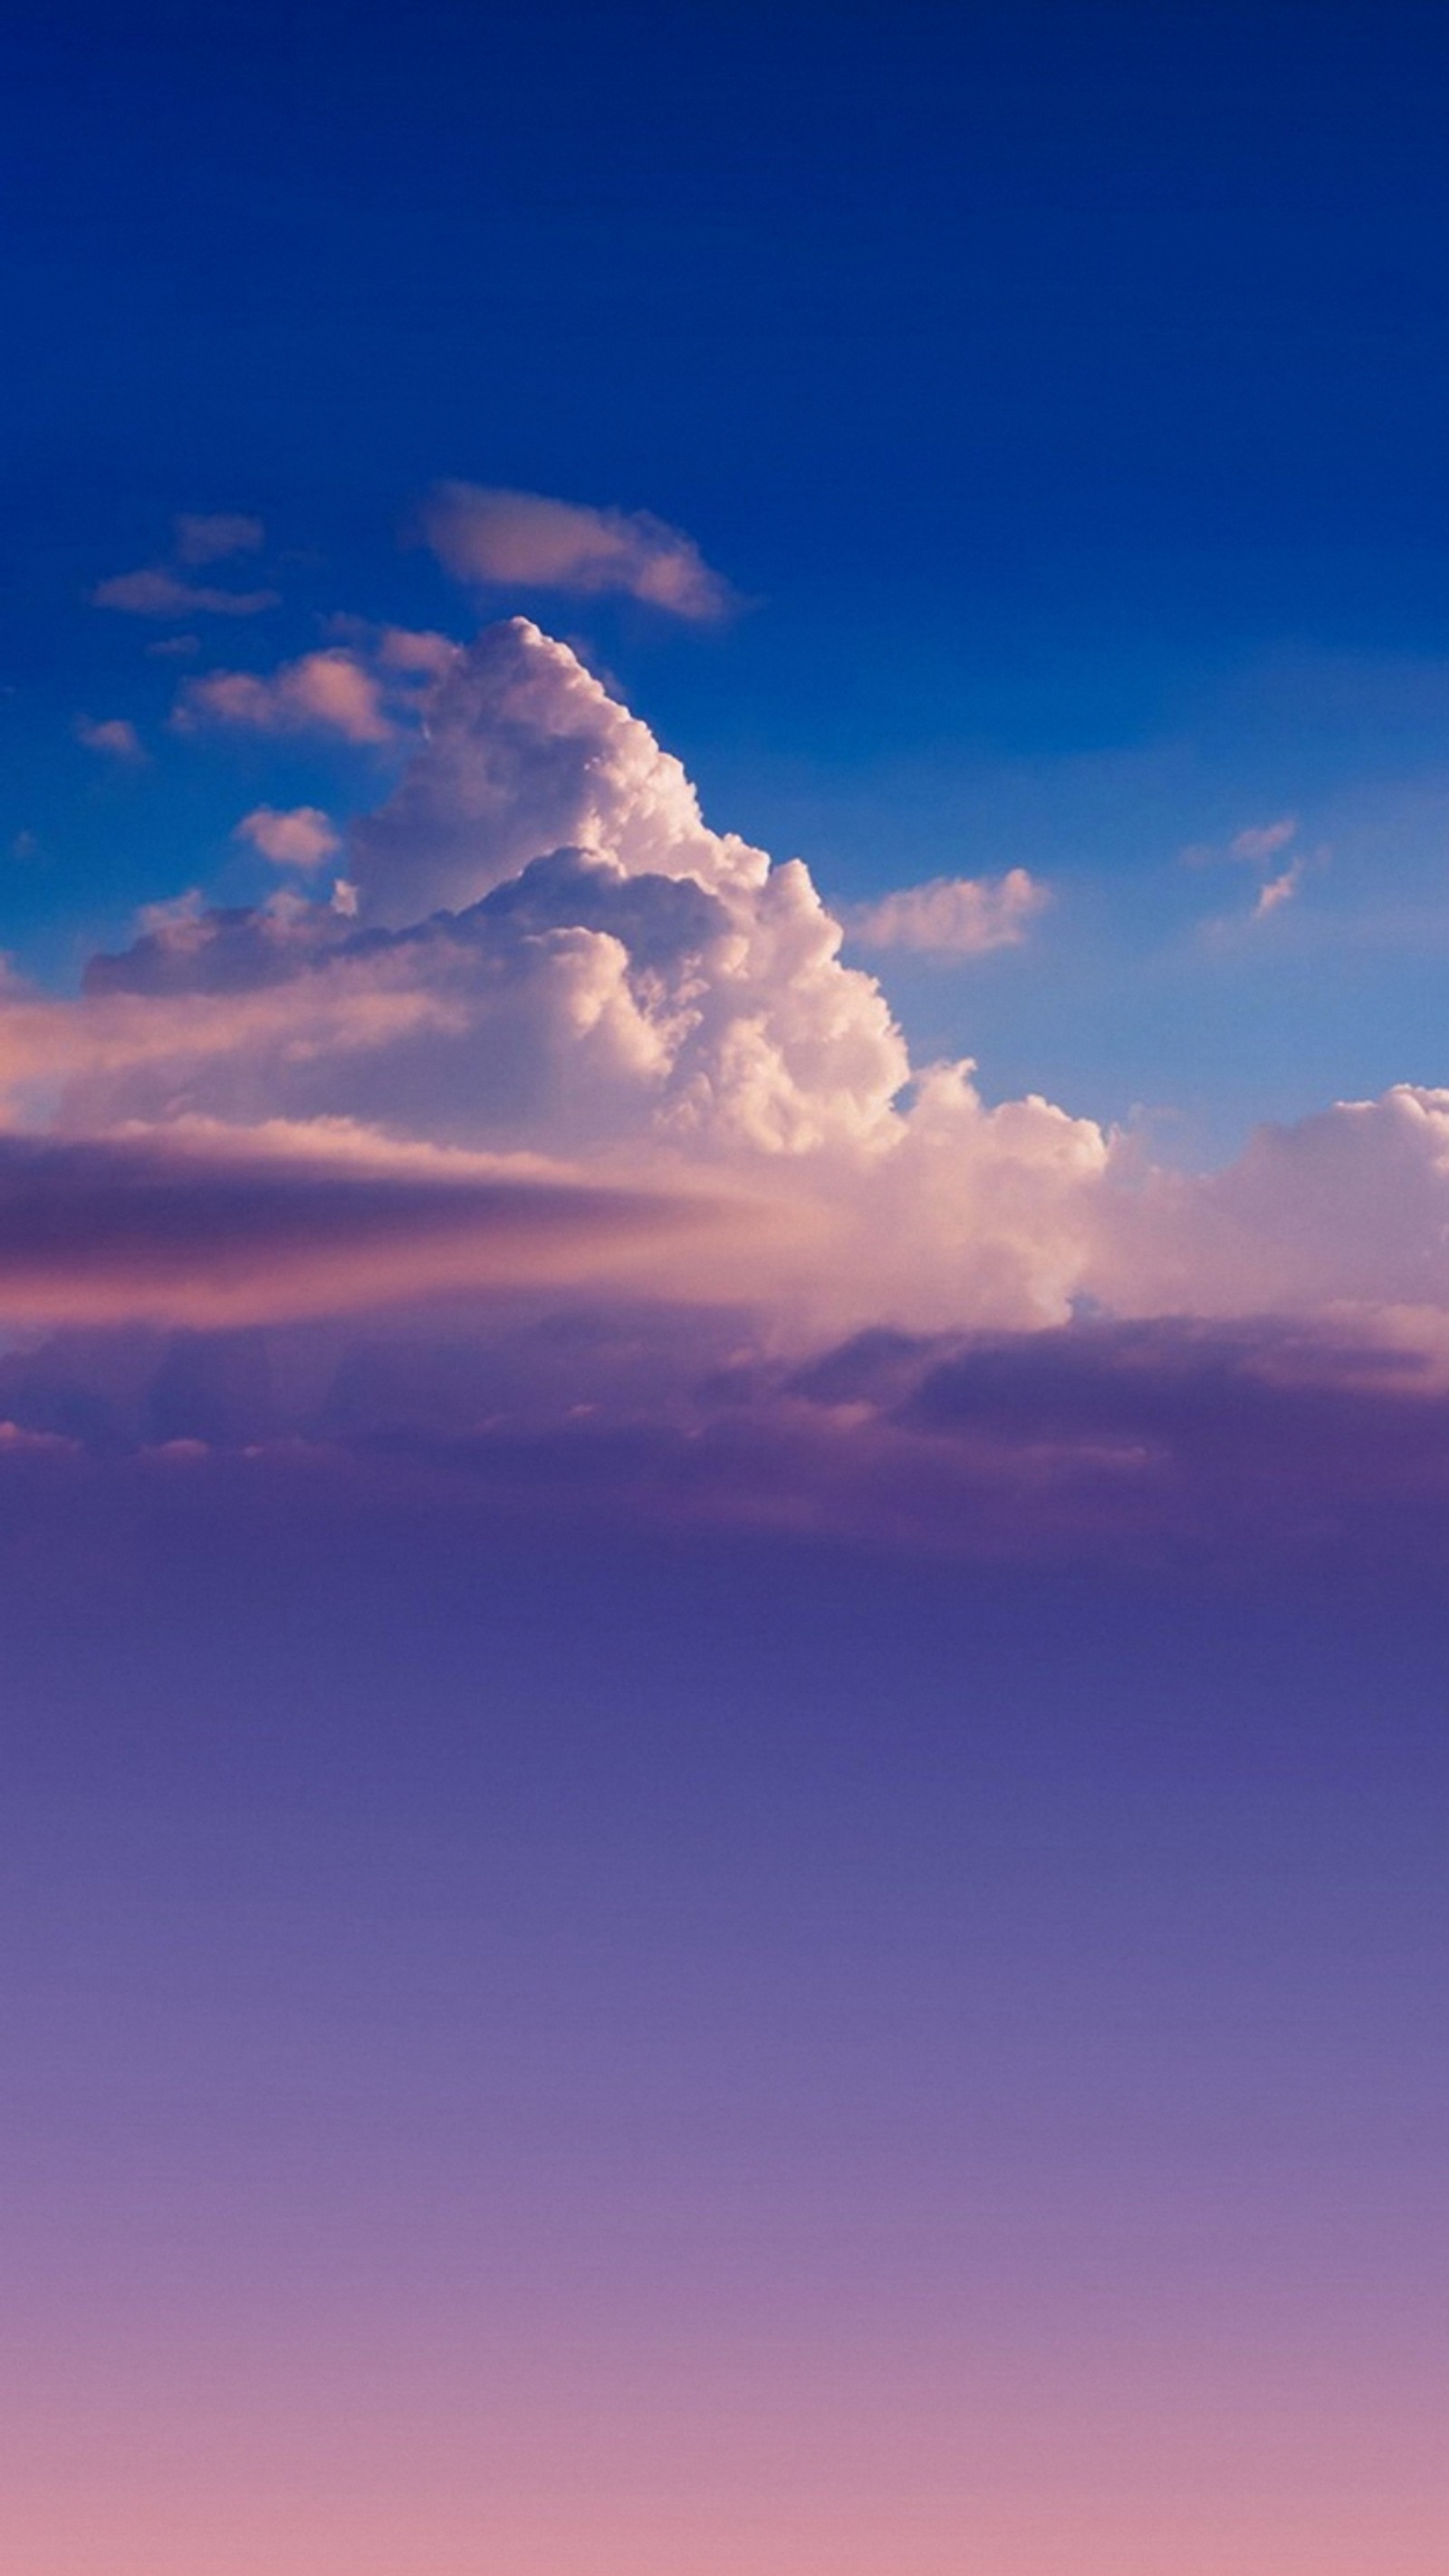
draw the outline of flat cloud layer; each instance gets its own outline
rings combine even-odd
[[[0,998],[0,1083],[12,1132],[0,1181],[0,1309],[15,1322],[263,1322],[415,1307],[472,1296],[472,1340],[497,1333],[482,1297],[645,1298],[694,1323],[676,1341],[715,1393],[690,1396],[690,1362],[654,1396],[697,1463],[756,1457],[828,1459],[835,1494],[868,1459],[881,1493],[909,1456],[921,1491],[960,1480],[962,1433],[938,1374],[904,1406],[865,1386],[828,1404],[798,1373],[863,1333],[952,1340],[959,1392],[970,1336],[1021,1336],[1085,1391],[1062,1436],[1038,1439],[1044,1359],[1015,1379],[996,1361],[1022,1437],[970,1429],[975,1469],[1061,1492],[1067,1451],[1097,1495],[1166,1494],[1171,1480],[1141,1462],[1183,1442],[1192,1407],[1165,1390],[1216,1383],[1225,1419],[1282,1406],[1286,1331],[1296,1376],[1398,1411],[1439,1385],[1448,1344],[1449,1093],[1407,1087],[1257,1136],[1234,1167],[1201,1179],[1150,1166],[1124,1141],[1036,1096],[988,1107],[966,1063],[915,1068],[878,980],[841,960],[842,933],[804,869],[709,828],[682,767],[564,646],[516,618],[462,648],[392,637],[249,682],[245,708],[199,681],[187,704],[248,724],[381,708],[389,671],[408,670],[392,793],[350,830],[346,907],[285,889],[257,909],[213,909],[194,896],[150,915],[123,954],[95,959],[74,1001],[9,987]],[[564,1414],[598,1430],[622,1403],[615,1335],[576,1340]],[[1160,1431],[1143,1440],[1090,1430],[1108,1380]],[[1225,1377],[1221,1345],[1161,1338],[1172,1329],[1244,1333]],[[542,1344],[511,1344],[518,1403]],[[629,1419],[651,1407],[629,1374]]]

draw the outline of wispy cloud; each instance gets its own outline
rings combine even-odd
[[[623,594],[690,621],[716,620],[731,607],[733,595],[727,582],[705,563],[693,539],[648,512],[583,506],[532,493],[454,481],[438,486],[421,514],[424,539],[451,576],[475,584],[545,589],[581,596]]]
[[[1193,866],[1208,866],[1223,861],[1244,864],[1262,873],[1272,868],[1298,841],[1301,827],[1298,817],[1289,815],[1241,828],[1224,845],[1192,844],[1179,855]],[[1300,849],[1272,875],[1264,873],[1246,920],[1251,925],[1268,919],[1292,902],[1300,893],[1310,867],[1326,865],[1331,854],[1326,843],[1311,850]],[[1213,941],[1231,940],[1242,929],[1244,916],[1218,917],[1202,926]]]
[[[237,554],[259,551],[265,539],[265,526],[259,517],[237,513],[181,514],[174,522],[176,559],[194,567]]]
[[[1256,921],[1269,916],[1290,902],[1300,890],[1304,872],[1304,860],[1298,857],[1286,869],[1260,886],[1251,917]]]
[[[159,619],[185,619],[195,615],[255,616],[277,605],[279,594],[269,588],[237,593],[189,581],[166,567],[149,567],[101,581],[90,594],[92,605],[133,615]]]
[[[230,590],[189,578],[194,569],[242,553],[256,552],[264,542],[265,530],[261,519],[241,514],[184,514],[173,521],[174,541],[171,563],[152,565],[101,580],[89,594],[92,605],[140,617],[177,621],[200,615],[253,617],[277,605],[279,594],[273,589]]]
[[[1246,827],[1238,832],[1228,843],[1227,855],[1234,859],[1261,866],[1269,863],[1296,838],[1299,828],[1297,817],[1287,816],[1265,824]]]
[[[1049,891],[1020,866],[997,878],[943,878],[898,890],[852,914],[849,925],[851,936],[861,945],[877,948],[897,948],[945,959],[970,957],[1023,942],[1029,926],[1050,901]]]

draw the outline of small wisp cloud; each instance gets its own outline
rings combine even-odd
[[[624,595],[683,620],[701,622],[719,619],[734,605],[730,585],[709,567],[692,539],[649,512],[585,506],[533,493],[455,481],[439,484],[422,509],[422,535],[446,571],[460,582],[489,588],[538,589],[580,597]]]

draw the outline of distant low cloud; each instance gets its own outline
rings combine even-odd
[[[181,563],[198,566],[239,553],[259,551],[265,539],[264,523],[255,516],[233,513],[181,514],[174,522],[176,556]]]
[[[247,843],[274,864],[308,871],[320,867],[342,847],[340,837],[326,813],[312,805],[283,810],[264,805],[253,810],[236,825],[233,837]]]
[[[721,617],[733,602],[729,585],[705,563],[693,539],[648,512],[586,507],[531,493],[452,481],[438,486],[425,506],[422,523],[424,538],[446,570],[460,581],[488,585],[535,587],[581,596],[626,595],[687,620],[704,621]]]
[[[95,720],[85,716],[76,716],[72,729],[76,740],[89,750],[121,762],[135,765],[145,762],[147,755],[136,728],[130,720],[122,718]]]
[[[855,912],[850,932],[858,944],[875,948],[897,948],[942,958],[963,958],[1022,943],[1030,924],[1050,902],[1049,891],[1020,866],[997,878],[939,879],[895,891],[878,902]]]

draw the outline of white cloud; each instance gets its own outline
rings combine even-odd
[[[1018,866],[998,878],[939,879],[894,891],[874,904],[858,908],[850,918],[851,937],[872,948],[897,948],[942,958],[966,958],[1023,942],[1029,926],[1051,900],[1047,889]]]
[[[842,961],[842,935],[805,870],[709,829],[684,769],[564,646],[515,619],[408,682],[421,731],[388,706],[377,647],[312,656],[268,677],[212,675],[245,692],[230,719],[288,731],[322,719],[353,739],[411,741],[406,768],[389,800],[350,830],[346,898],[312,902],[288,890],[253,912],[210,910],[198,895],[151,913],[123,956],[93,960],[79,1001],[0,990],[0,1085],[14,1121],[55,1117],[68,1135],[139,1123],[155,1136],[185,1121],[332,1135],[342,1120],[421,1148],[532,1156],[652,1193],[717,1189],[741,1212],[736,1236],[660,1250],[649,1280],[660,1295],[749,1303],[786,1344],[873,1322],[931,1331],[1058,1322],[1083,1295],[1130,1315],[1323,1312],[1361,1319],[1414,1308],[1449,1343],[1449,1094],[1405,1089],[1258,1137],[1231,1170],[1203,1179],[1153,1168],[1095,1124],[1034,1096],[989,1106],[965,1064],[915,1068],[878,980]],[[259,807],[249,836],[307,817]]]
[[[1340,1103],[1295,1123],[1262,1126],[1233,1165],[1211,1175],[1187,1175],[1160,1168],[1129,1172],[1130,1186],[1109,1209],[1094,1256],[1094,1282],[1110,1303],[1131,1314],[1174,1312],[1212,1316],[1323,1313],[1374,1315],[1396,1334],[1437,1315],[1429,1341],[1449,1356],[1449,1278],[1443,1250],[1449,1239],[1449,1090],[1399,1084],[1376,1100]]]
[[[442,905],[463,908],[519,872],[530,860],[562,847],[586,847],[610,857],[629,872],[695,877],[712,889],[723,883],[759,884],[769,867],[764,853],[705,827],[694,790],[681,765],[569,650],[527,620],[518,617],[486,629],[466,653],[458,651],[427,705],[427,734],[391,800],[353,827],[349,840],[365,909],[374,918],[400,924]]]
[[[649,513],[585,507],[531,493],[452,482],[439,485],[425,506],[422,523],[425,540],[448,572],[461,581],[494,586],[540,588],[582,596],[622,593],[686,619],[707,620],[723,614],[732,602],[729,586],[705,564],[693,540]]]
[[[72,728],[75,738],[85,747],[107,757],[132,765],[143,763],[147,755],[135,726],[129,719],[119,718],[95,720],[85,716],[76,716]]]
[[[308,871],[318,868],[335,855],[341,847],[340,837],[327,814],[312,805],[283,810],[264,805],[253,810],[236,825],[233,837],[246,842],[274,864]]]

